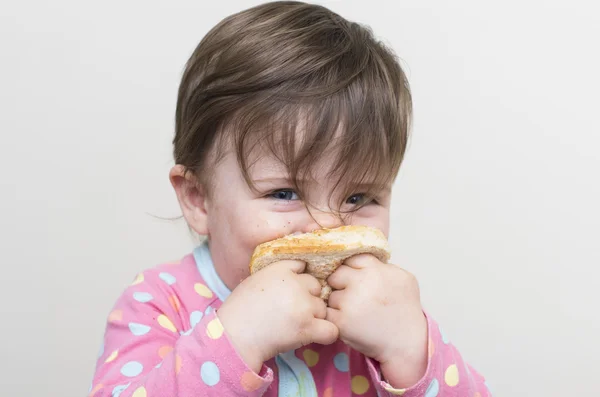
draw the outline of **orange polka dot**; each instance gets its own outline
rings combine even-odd
[[[474,396],[472,397],[482,397],[480,393],[479,392],[475,392]]]
[[[242,375],[241,380],[241,382],[240,382],[243,389],[248,392],[252,392],[258,389],[262,386],[262,380],[252,372],[246,372]]]
[[[331,387],[329,387],[324,390],[322,397],[332,397],[334,396],[333,392],[333,388]]]
[[[166,345],[159,348],[158,353],[159,357],[162,359],[164,359],[172,350],[173,352],[173,347],[171,346]]]
[[[108,322],[117,322],[122,320],[123,313],[122,310],[116,309],[118,310],[114,310],[109,314],[108,318]]]
[[[435,347],[432,339],[430,338],[429,337],[428,344],[428,356],[430,359],[433,355],[435,351]]]
[[[175,368],[176,374],[180,374],[179,373],[182,367],[182,358],[178,355],[176,355],[175,358]]]
[[[95,394],[97,392],[104,387],[102,384],[98,384],[90,391],[89,396],[89,397],[93,397]]]
[[[173,295],[169,297],[169,302],[175,311],[178,313],[180,312],[181,304],[177,296],[175,295]]]

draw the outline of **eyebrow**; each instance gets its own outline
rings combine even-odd
[[[358,183],[354,185],[355,189],[368,191],[369,190],[373,190],[388,193],[392,191],[392,186],[383,186],[371,183]],[[253,182],[257,184],[263,183],[284,184],[291,184],[291,179],[287,178],[275,177],[271,178],[267,177],[265,178],[253,179]],[[304,182],[305,180],[302,179],[298,181]]]

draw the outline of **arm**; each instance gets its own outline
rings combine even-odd
[[[374,360],[367,358],[370,375],[381,396],[394,396],[401,395],[405,397],[451,397],[473,396],[480,397],[486,397],[491,396],[483,377],[465,362],[456,348],[447,340],[434,320],[427,316],[429,340],[428,345],[428,362],[425,374],[415,385],[404,389],[395,389],[383,379],[392,377],[381,372],[378,363]],[[403,365],[399,362],[398,366]]]
[[[99,397],[118,396],[122,397],[173,396],[201,395],[206,396],[261,396],[273,380],[272,370],[263,365],[259,375],[252,371],[238,355],[225,332],[215,311],[206,315],[188,332],[183,333],[183,327],[165,293],[158,287],[160,283],[156,274],[148,271],[144,276],[145,282],[128,288],[118,300],[114,310],[109,317],[104,340],[104,351],[98,359],[90,396]]]

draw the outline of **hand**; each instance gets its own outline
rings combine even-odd
[[[305,263],[297,261],[282,261],[271,265],[250,276],[237,286],[218,311],[218,316],[225,330],[237,351],[251,369],[258,374],[264,362],[281,352],[292,350],[311,343],[330,344],[338,339],[338,328],[325,319],[327,311],[326,303],[320,298],[321,286],[317,279],[308,274],[301,274],[305,268]]]
[[[365,254],[350,258],[326,280],[335,291],[330,295],[326,318],[339,328],[340,339],[354,349],[380,362],[385,380],[397,389],[413,386],[424,375],[427,365],[427,321],[421,307],[418,284],[414,276],[397,266],[383,263],[371,255]]]

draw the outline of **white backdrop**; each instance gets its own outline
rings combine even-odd
[[[424,2],[336,1],[322,2],[349,18],[370,24],[379,36],[385,38],[404,60],[414,93],[415,123],[409,152],[395,190],[392,234],[393,260],[415,273],[421,282],[424,303],[471,364],[485,374],[496,396],[568,396],[596,394],[600,356],[598,303],[600,299],[600,173],[599,72],[600,9],[596,2],[539,0],[487,2],[461,0]],[[207,30],[228,14],[258,3],[254,1],[108,1],[98,2],[30,0],[0,6],[0,159],[1,185],[0,232],[2,252],[0,395],[12,396],[82,396],[87,392],[106,316],[118,295],[139,270],[189,253],[194,244],[183,222],[158,219],[181,215],[167,179],[177,85],[187,57]]]

